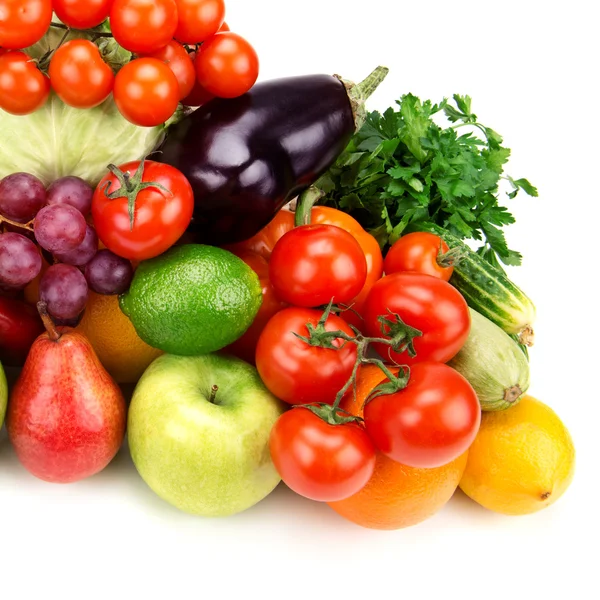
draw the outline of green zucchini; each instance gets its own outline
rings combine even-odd
[[[460,373],[470,382],[478,396],[483,411],[496,411],[503,410],[515,405],[528,390],[530,381],[530,370],[527,358],[516,342],[498,326],[484,316],[470,308],[471,320],[471,329],[466,342],[459,353],[447,363]]]
[[[535,306],[528,296],[500,270],[492,265],[460,240],[441,227],[428,223],[413,223],[410,227],[410,231],[428,231],[441,237],[451,249],[458,248],[460,252],[450,283],[460,291],[469,306],[488,318],[507,333],[516,335],[519,342],[526,346],[532,346],[534,337],[532,326],[536,315]]]

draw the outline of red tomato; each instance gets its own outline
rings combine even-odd
[[[64,103],[75,108],[91,108],[100,104],[109,96],[112,91],[115,77],[111,68],[103,61],[98,48],[94,43],[88,40],[76,39],[65,43],[56,50],[52,57],[49,67],[49,74],[52,87]]]
[[[113,0],[52,0],[52,5],[55,13],[62,23],[74,29],[87,29],[95,27],[101,23],[108,17]]]
[[[178,24],[174,36],[179,42],[190,44],[195,44],[203,42],[215,34],[223,24],[225,13],[225,5],[224,0],[176,0],[178,12]]]
[[[353,236],[339,227],[331,225],[304,225],[293,229],[287,233],[278,241],[273,250],[270,263],[270,274],[272,285],[278,297],[284,301],[297,306],[314,307],[327,304],[333,299],[334,303],[349,303],[363,288],[367,274],[367,266],[365,257],[359,244]]]
[[[210,100],[216,97],[201,86],[196,77],[196,72],[195,61],[196,53],[191,51],[190,57],[194,66],[194,83],[193,87],[187,96],[181,100],[182,104],[186,106],[195,107],[201,106]]]
[[[231,31],[229,25],[225,22],[224,21],[218,31],[219,32]]]
[[[390,347],[383,344],[374,345],[383,358],[397,364],[412,364],[425,361],[447,362],[459,351],[467,339],[470,328],[470,316],[467,304],[462,296],[452,285],[438,278],[418,273],[403,272],[386,276],[374,285],[366,300],[364,308],[365,327],[368,335],[372,337],[380,337],[382,333],[379,317],[393,313],[398,314],[404,323],[421,331],[423,335],[414,338],[414,347],[417,355],[413,358],[409,357],[408,352],[396,353]]]
[[[52,17],[52,0],[0,0],[0,46],[9,49],[21,49],[37,43],[47,31],[50,25]]]
[[[286,305],[278,299],[273,290],[269,277],[269,265],[266,259],[258,254],[248,251],[240,251],[234,253],[250,266],[258,276],[262,287],[262,302],[259,311],[251,325],[242,336],[226,349],[230,353],[250,363],[255,365],[255,353],[259,337],[269,320],[278,312],[283,309]]]
[[[178,23],[178,12],[175,0],[114,0],[110,12],[110,23],[112,32],[115,39],[122,47],[132,52],[140,54],[150,54],[167,45],[173,37]]]
[[[118,109],[125,118],[136,125],[141,126],[152,127],[166,122],[174,113],[177,108],[180,92],[179,84],[173,72],[166,64],[155,58],[139,58],[130,62],[120,69],[115,79],[113,96]]]
[[[298,494],[313,500],[326,502],[345,499],[360,491],[370,479],[374,470],[376,458],[375,449],[364,428],[356,423],[351,423],[331,425],[306,408],[298,407],[285,412],[275,423],[270,436],[270,452],[274,465],[285,484]]]
[[[16,115],[24,115],[34,112],[43,106],[47,100],[51,89],[49,78],[42,73],[28,55],[22,52],[8,52],[0,56],[0,108],[9,113]]]
[[[453,273],[453,267],[445,264],[439,257],[450,250],[448,246],[438,235],[427,232],[413,232],[405,235],[395,242],[389,250],[384,261],[384,270],[387,275],[397,272],[413,271],[433,276],[448,281]]]
[[[434,468],[447,464],[465,452],[474,440],[480,426],[481,410],[477,395],[467,380],[455,370],[445,364],[433,362],[422,362],[411,367],[407,388],[393,394],[378,396],[366,404],[364,411],[365,426],[370,438],[380,451],[393,460],[412,467],[423,468]]]
[[[133,228],[130,222],[127,197],[123,196],[113,199],[106,197],[122,187],[114,173],[106,174],[96,188],[92,203],[92,214],[97,234],[104,245],[115,254],[128,259],[138,261],[155,257],[170,248],[183,234],[190,222],[194,205],[192,188],[184,175],[174,167],[153,161],[144,161],[142,181],[160,184],[166,191],[153,187],[148,187],[138,192],[135,198],[135,206]],[[120,170],[132,177],[140,167],[139,160],[119,166]]]
[[[196,77],[194,64],[190,55],[183,46],[173,39],[163,48],[151,54],[150,56],[164,62],[171,70],[174,74],[179,84],[179,99],[184,98],[190,94],[194,87]]]
[[[337,394],[350,377],[355,363],[357,354],[355,344],[336,339],[333,343],[339,349],[331,349],[311,346],[295,335],[308,336],[307,323],[316,326],[322,315],[320,310],[293,307],[284,309],[273,316],[263,330],[258,341],[256,352],[256,366],[261,378],[269,390],[277,397],[290,404],[324,403],[333,404]],[[353,335],[352,331],[343,319],[335,315],[330,315],[325,324],[326,331],[342,331],[348,335]]]
[[[231,32],[221,32],[208,39],[201,47],[195,61],[197,78],[200,84],[209,92],[218,97],[229,98],[240,96],[252,88],[258,76],[259,68],[258,57],[254,49],[243,37]]]

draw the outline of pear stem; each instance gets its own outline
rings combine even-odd
[[[47,311],[47,306],[46,302],[38,301],[37,304],[37,309],[46,330],[48,334],[50,340],[55,342],[60,339],[61,335],[57,330],[55,325]]]
[[[217,385],[216,384],[212,386],[211,391],[209,398],[209,402],[214,404],[215,402],[216,404],[216,395],[219,389]]]

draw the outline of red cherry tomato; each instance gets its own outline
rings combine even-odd
[[[293,307],[284,309],[273,316],[263,330],[258,341],[256,352],[256,366],[261,378],[269,390],[277,397],[290,404],[323,403],[333,404],[335,397],[350,377],[356,360],[356,345],[337,339],[332,343],[339,349],[323,348],[309,345],[295,335],[308,336],[307,322],[316,326],[323,313],[319,310]],[[325,324],[326,331],[342,331],[351,337],[354,333],[343,319],[335,315],[330,315]]]
[[[11,114],[18,115],[24,115],[32,113],[42,107],[47,101],[51,88],[49,78],[42,73],[28,55],[22,52],[11,51],[0,56],[0,108]]]
[[[77,39],[65,43],[56,50],[52,57],[49,68],[49,74],[52,87],[64,103],[75,108],[91,108],[100,104],[109,96],[112,91],[114,83],[114,74],[111,68],[104,62],[96,45],[89,40]]]
[[[422,336],[413,338],[416,357],[411,358],[406,351],[401,353],[394,352],[390,347],[382,344],[374,345],[383,358],[397,364],[412,364],[425,361],[447,362],[459,351],[467,339],[470,328],[470,316],[467,304],[461,294],[450,284],[440,279],[419,273],[403,272],[385,276],[374,285],[366,300],[364,308],[365,326],[368,336],[379,337],[383,334],[379,317],[394,313],[398,314],[404,323],[422,332]]]
[[[272,285],[278,297],[284,301],[297,306],[314,307],[327,304],[333,299],[334,304],[349,303],[362,289],[366,280],[367,272],[366,259],[358,242],[350,233],[334,225],[304,225],[293,229],[287,233],[278,241],[273,250],[270,263],[270,274]]]
[[[132,52],[140,54],[150,54],[167,45],[173,37],[178,21],[177,5],[174,0],[114,0],[110,12],[110,23],[112,32],[115,39],[122,47]]]
[[[101,23],[108,17],[113,0],[52,0],[52,5],[55,13],[62,23],[74,29],[87,29],[95,27]]]
[[[433,276],[448,281],[453,273],[453,267],[449,264],[445,264],[443,255],[449,251],[448,245],[437,235],[427,232],[413,232],[405,235],[396,241],[389,250],[384,260],[384,270],[387,275],[397,272],[413,271]]]
[[[372,441],[381,452],[393,460],[412,467],[423,468],[434,468],[447,464],[465,452],[474,440],[479,428],[481,416],[481,408],[476,394],[469,382],[459,373],[443,363],[424,362],[411,366],[408,384],[403,390],[392,394],[378,396],[366,404],[364,411],[365,427]]]
[[[176,0],[178,12],[178,24],[174,36],[179,42],[190,44],[197,44],[205,41],[219,31],[223,24],[225,15],[225,5],[224,0]]]
[[[229,25],[225,22],[223,22],[223,23],[219,29],[218,32],[223,32],[230,31],[230,29]]]
[[[252,88],[258,76],[259,68],[258,57],[255,50],[243,37],[231,32],[222,32],[216,34],[203,43],[195,60],[197,80],[209,92],[218,97],[229,98],[240,96]]]
[[[180,92],[179,84],[173,72],[166,64],[155,58],[139,58],[130,62],[120,69],[115,79],[113,96],[118,109],[125,118],[136,125],[151,127],[164,123],[172,116],[177,108]]]
[[[52,17],[52,0],[0,0],[0,46],[9,49],[23,49],[38,42],[48,30]]]
[[[285,484],[298,494],[313,500],[327,502],[345,499],[360,491],[367,483],[373,474],[376,458],[375,449],[364,428],[356,423],[351,423],[331,425],[306,408],[298,407],[285,412],[275,424],[271,432],[270,441],[270,452],[274,465]]]
[[[104,245],[117,255],[132,260],[140,261],[154,257],[164,252],[180,238],[188,226],[192,216],[194,203],[192,189],[186,177],[178,170],[168,165],[152,161],[146,161],[144,165],[142,181],[160,184],[165,190],[153,187],[149,187],[140,191],[135,199],[134,222],[131,226],[126,196],[111,199],[107,196],[120,189],[121,185],[115,175],[111,172],[102,179],[95,190],[92,202],[92,214],[97,234]],[[119,166],[120,170],[132,177],[140,167],[140,162],[136,161]]]
[[[150,56],[164,62],[171,70],[174,74],[179,85],[179,99],[186,98],[193,90],[196,78],[194,64],[190,55],[182,45],[173,39],[163,48],[151,54]]]

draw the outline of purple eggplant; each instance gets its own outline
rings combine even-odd
[[[379,66],[367,79],[356,85],[328,75],[297,76],[258,83],[247,93],[235,99],[213,99],[170,128],[166,141],[153,159],[172,165],[182,171],[192,185],[195,199],[194,214],[185,239],[193,242],[220,245],[246,240],[262,229],[284,205],[312,184],[331,166],[364,121],[364,102],[386,75],[388,70]]]

